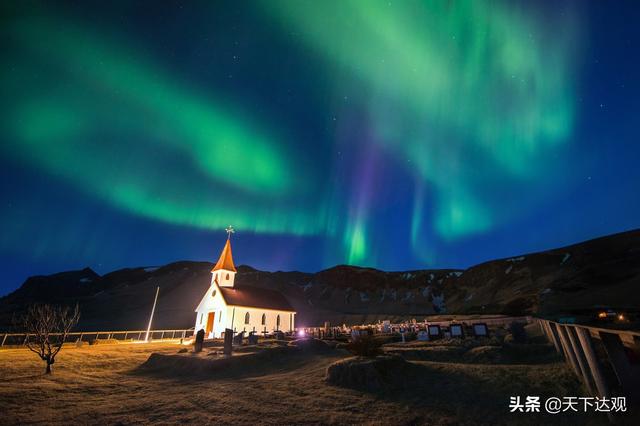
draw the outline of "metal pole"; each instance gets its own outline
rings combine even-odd
[[[152,309],[150,316],[150,317],[146,334],[145,341],[146,342],[148,342],[149,335],[152,322],[156,305],[158,295],[159,291],[159,287],[157,287],[157,288]]]

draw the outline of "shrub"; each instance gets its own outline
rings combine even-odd
[[[509,331],[513,338],[513,342],[518,343],[526,343],[527,335],[523,323],[519,322],[512,322],[509,327]]]
[[[346,345],[346,349],[353,354],[358,356],[367,357],[374,357],[382,353],[382,348],[381,350],[382,343],[380,339],[376,339],[373,335],[360,335],[357,339],[353,340]]]

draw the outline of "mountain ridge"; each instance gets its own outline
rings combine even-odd
[[[345,265],[337,265],[314,273],[293,271],[264,272],[247,265],[239,265],[236,280],[237,285],[251,285],[274,289],[282,292],[298,312],[297,323],[301,325],[318,325],[326,321],[337,323],[367,322],[392,317],[422,316],[441,313],[530,314],[544,315],[592,309],[598,306],[612,306],[627,309],[640,307],[640,230],[632,230],[558,248],[488,261],[463,269],[419,269],[408,271],[389,271]],[[100,275],[90,268],[30,277],[19,288],[0,299],[0,327],[7,328],[12,316],[21,312],[30,304],[42,302],[64,304],[80,303],[82,312],[81,327],[85,329],[144,329],[157,285],[160,292],[154,328],[191,328],[195,315],[193,310],[210,284],[210,272],[213,262],[176,261],[163,266],[124,268]]]

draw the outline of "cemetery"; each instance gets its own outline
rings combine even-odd
[[[487,422],[504,420],[505,401],[512,395],[531,393],[550,396],[561,394],[583,395],[581,385],[534,323],[525,326],[526,337],[521,343],[514,342],[508,326],[488,326],[488,336],[474,336],[470,326],[463,326],[464,337],[458,337],[457,324],[427,331],[427,326],[409,323],[402,326],[394,324],[356,327],[342,331],[342,327],[319,328],[265,337],[233,339],[230,332],[225,339],[180,340],[157,342],[71,346],[60,353],[61,364],[52,376],[35,375],[38,361],[22,349],[5,349],[0,356],[7,360],[3,371],[8,380],[0,382],[0,397],[5,401],[10,423],[68,421],[83,423],[97,415],[108,423],[137,423],[152,419],[163,422],[250,423],[266,413],[286,424],[307,422],[310,417],[321,423],[363,423],[378,418],[394,423],[415,423],[446,424],[455,419],[460,423],[471,422],[480,414]],[[546,424],[562,424],[563,415],[544,419]],[[604,416],[591,419],[592,424],[607,424]],[[90,401],[85,396],[88,392],[94,396]],[[64,398],[65,404],[53,410]]]

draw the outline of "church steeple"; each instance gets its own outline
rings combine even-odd
[[[215,284],[221,287],[234,287],[235,275],[237,271],[234,264],[232,254],[230,239],[231,234],[235,232],[230,225],[226,230],[228,234],[228,238],[217,262],[211,271],[212,275],[212,286]]]
[[[230,271],[237,272],[233,262],[231,246],[230,242],[230,238],[228,238],[217,262],[211,272],[214,272],[222,269]]]

